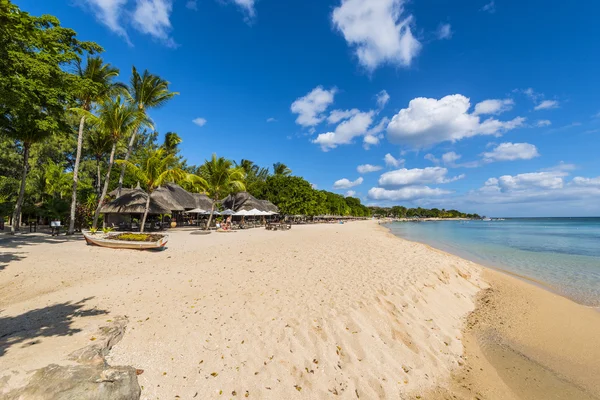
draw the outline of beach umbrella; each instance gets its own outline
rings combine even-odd
[[[184,213],[193,214],[202,214],[207,213],[207,211],[200,208],[195,208],[195,209],[187,211]]]
[[[221,215],[225,215],[229,216],[232,215],[236,215],[236,213],[230,209],[227,209],[223,211],[219,214]]]
[[[240,216],[247,216],[249,215],[247,210],[241,210],[237,212],[233,215]]]
[[[258,209],[254,208],[254,209],[249,210],[247,215],[252,216],[256,216],[263,215]]]

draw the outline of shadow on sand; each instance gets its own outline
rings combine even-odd
[[[0,317],[0,357],[3,356],[10,347],[20,344],[24,346],[30,346],[39,343],[39,339],[43,337],[62,336],[70,336],[81,331],[71,326],[74,318],[86,317],[107,314],[108,312],[104,310],[94,309],[85,309],[85,303],[91,299],[91,298],[85,298],[77,302],[67,302],[28,311],[26,313],[16,316]]]
[[[40,233],[36,233],[28,234],[23,234],[14,235],[6,234],[0,235],[0,271],[6,268],[10,262],[22,260],[26,257],[26,252],[22,251],[15,251],[20,249],[24,250],[28,247],[43,244],[60,244],[75,241],[83,241],[84,239],[82,235],[67,236],[52,236],[48,234]]]

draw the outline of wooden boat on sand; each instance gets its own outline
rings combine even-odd
[[[114,234],[99,234],[101,233],[92,234],[89,232],[83,232],[83,235],[88,245],[93,245],[116,249],[128,249],[145,250],[160,249],[164,248],[169,238],[166,234],[155,235],[161,237],[157,240],[153,241],[143,241],[119,240],[111,237],[117,236],[121,233]]]

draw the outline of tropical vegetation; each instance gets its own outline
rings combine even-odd
[[[214,154],[201,165],[189,165],[180,152],[181,137],[175,132],[167,132],[162,136],[155,130],[150,114],[176,96],[168,81],[146,70],[140,73],[136,67],[132,67],[129,84],[118,82],[119,70],[100,57],[103,50],[98,44],[79,40],[73,30],[61,26],[54,16],[32,16],[9,1],[1,0],[0,5],[0,149],[0,218],[10,221],[12,232],[18,231],[21,221],[59,219],[68,226],[68,233],[91,227],[95,232],[98,228],[102,206],[111,198],[108,194],[116,189],[117,197],[123,188],[141,185],[148,193],[169,182],[177,182],[189,191],[208,195],[215,203],[244,190],[257,198],[272,201],[285,215],[335,215],[364,217],[373,214],[402,216],[463,215],[457,211],[409,209],[394,207],[390,209],[368,208],[355,198],[317,189],[306,180],[298,176],[284,163],[276,162],[270,167],[261,166],[248,159],[233,161]],[[147,216],[148,204],[141,224],[142,230]],[[120,169],[118,174],[113,173],[116,164]]]

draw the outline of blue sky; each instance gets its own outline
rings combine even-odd
[[[366,204],[441,207],[497,216],[577,216],[600,215],[600,164],[598,160],[600,129],[600,52],[598,47],[600,2],[575,3],[534,0],[474,0],[458,2],[451,0],[69,0],[17,0],[19,7],[34,14],[50,13],[58,16],[64,26],[74,28],[82,39],[96,41],[105,48],[104,59],[120,68],[122,80],[128,80],[132,65],[163,76],[180,95],[163,108],[149,112],[160,132],[175,131],[183,138],[182,152],[191,163],[200,163],[213,153],[237,160],[245,157],[265,167],[280,160],[319,188],[357,196]]]

